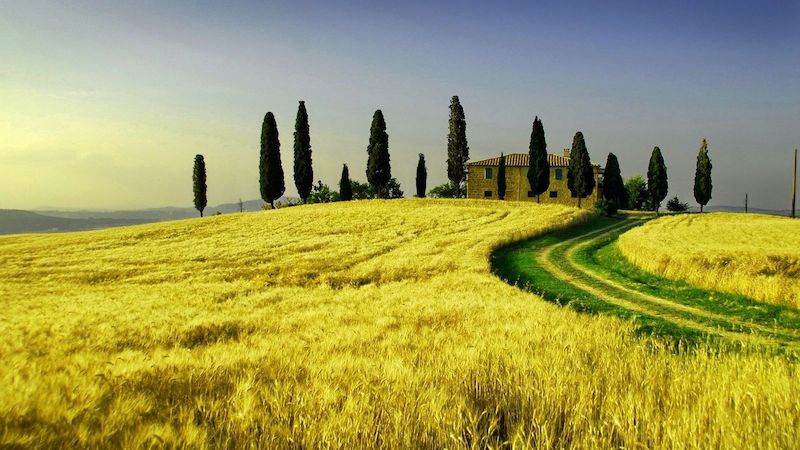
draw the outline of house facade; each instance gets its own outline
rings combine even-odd
[[[467,197],[475,199],[497,199],[497,176],[500,157],[496,157],[467,163]],[[567,186],[567,171],[569,164],[569,149],[564,149],[564,155],[548,154],[548,160],[550,167],[550,184],[548,190],[540,195],[540,202],[545,203],[555,203],[572,206],[578,206],[578,197],[573,197]],[[529,155],[525,153],[514,153],[505,155],[506,173],[506,191],[505,200],[522,201],[536,201],[536,197],[531,190],[527,175],[529,163]],[[595,188],[590,195],[582,199],[582,206],[591,207],[601,197],[603,169],[598,164],[593,164],[595,183]]]

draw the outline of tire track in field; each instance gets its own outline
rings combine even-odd
[[[738,320],[734,317],[717,314],[701,309],[682,304],[670,299],[655,296],[628,288],[620,289],[618,285],[576,263],[573,258],[577,250],[609,235],[634,225],[639,220],[630,219],[575,237],[549,245],[539,250],[536,258],[541,267],[547,271],[554,277],[607,303],[639,314],[652,317],[710,335],[720,336],[735,341],[744,341],[752,344],[785,347],[790,346],[795,347],[798,343],[774,337],[780,331]],[[741,328],[748,331],[735,331],[727,329],[732,326]],[[794,340],[797,336],[784,336]],[[564,259],[556,259],[562,254]],[[716,323],[716,327],[708,323]]]
[[[726,322],[741,328],[786,340],[800,340],[800,333],[794,329],[779,327],[770,327],[750,321],[739,319],[732,315],[719,314],[699,307],[687,305],[665,297],[660,297],[634,289],[605,277],[600,273],[575,261],[574,256],[577,252],[605,238],[610,233],[604,233],[603,235],[589,239],[571,246],[565,253],[567,261],[577,270],[582,271],[599,283],[603,283],[609,287],[648,302],[671,308],[718,322]]]

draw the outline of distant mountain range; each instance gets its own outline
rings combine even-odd
[[[78,231],[182,219],[198,217],[199,213],[193,208],[164,207],[157,208],[134,210],[52,210],[48,209],[31,211],[0,209],[0,234],[35,233]],[[213,215],[219,212],[225,214],[239,212],[239,202],[207,207],[204,212],[206,216]],[[263,200],[244,200],[242,206],[243,211],[257,211],[262,210]],[[282,198],[278,201],[284,202],[291,199]]]
[[[34,211],[14,210],[0,210],[0,234],[35,233],[78,231],[182,219],[198,217],[198,212],[193,208],[164,207],[160,208],[133,210],[38,210]],[[239,212],[239,202],[223,204],[205,208],[205,215],[212,215],[218,212],[225,214]],[[744,212],[744,208],[737,206],[711,206],[704,209],[708,212]],[[749,208],[750,213],[784,216],[790,216],[790,210],[772,210]],[[257,211],[262,210],[263,200],[243,201],[243,211]],[[295,199],[280,198],[282,202]],[[699,211],[699,208],[693,207],[689,211]]]

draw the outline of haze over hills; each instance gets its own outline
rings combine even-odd
[[[54,210],[46,209],[30,211],[6,209],[0,209],[0,234],[64,232],[89,230],[191,218],[199,216],[196,209],[189,207],[162,207],[136,210]],[[238,202],[207,207],[205,211],[206,215],[235,213],[240,211]],[[262,209],[263,200],[254,200],[242,201],[242,211],[257,211]],[[290,199],[283,197],[279,201],[284,202]]]

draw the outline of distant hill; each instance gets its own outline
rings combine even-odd
[[[198,217],[199,213],[192,207],[163,207],[159,208],[153,208],[133,210],[54,210],[47,209],[37,210],[35,212],[55,217],[72,218],[94,218],[98,217],[120,219],[143,219],[151,222],[184,219]],[[205,215],[212,215],[218,212],[225,214],[239,212],[239,207],[238,203],[227,203],[214,206],[209,206],[204,210]],[[258,211],[262,209],[263,201],[259,199],[243,201],[243,211]],[[279,200],[286,201],[286,197]]]
[[[199,213],[194,208],[164,207],[134,210],[65,210],[45,209],[32,211],[16,210],[0,210],[0,234],[55,232],[77,231],[184,219],[198,217]],[[235,202],[206,207],[205,215],[213,215],[219,212],[225,214],[239,212],[239,203]],[[258,211],[262,209],[263,201],[259,199],[243,201],[243,211]],[[282,197],[279,201],[284,202],[297,199]]]
[[[0,210],[0,234],[77,231],[139,224],[148,222],[148,220],[141,219],[87,218],[69,218],[55,217],[22,210]]]
[[[704,212],[735,212],[744,213],[744,206],[737,206],[721,205],[719,206],[708,206],[704,208]],[[748,213],[761,214],[783,216],[790,216],[792,212],[788,209],[782,210],[774,210],[755,208],[752,207],[748,208]],[[690,211],[699,212],[699,207],[690,207]]]

